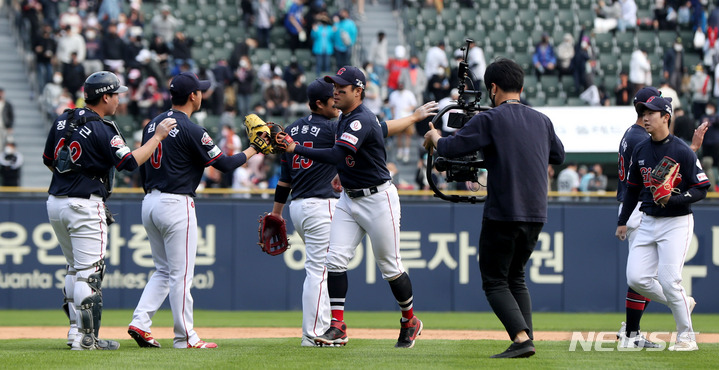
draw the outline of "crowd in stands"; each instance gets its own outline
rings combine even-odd
[[[206,48],[195,36],[186,34],[187,25],[176,9],[164,3],[154,2],[152,17],[143,11],[142,0],[71,0],[8,0],[16,13],[17,27],[34,56],[35,81],[39,99],[49,119],[66,109],[83,105],[82,85],[87,75],[102,69],[114,71],[131,90],[121,98],[120,117],[130,117],[129,129],[136,131],[157,114],[170,107],[168,85],[173,75],[188,70],[213,83],[203,98],[203,109],[194,116],[195,120],[228,141],[235,135],[239,137],[239,151],[246,143],[243,130],[238,130],[245,115],[253,113],[289,124],[292,120],[308,112],[306,89],[308,79],[334,72],[340,66],[359,61],[367,75],[366,104],[381,120],[402,117],[426,101],[433,100],[449,103],[457,94],[457,68],[463,56],[462,50],[452,50],[442,40],[422,51],[402,44],[389,51],[385,32],[396,32],[393,28],[380,31],[361,54],[356,46],[359,32],[356,21],[364,18],[364,2],[321,0],[237,0],[238,23],[227,26],[248,29],[247,37],[235,41],[234,49],[211,63],[199,63],[203,56],[193,54]],[[678,136],[690,140],[693,129],[703,120],[716,120],[708,107],[719,100],[719,45],[716,41],[719,27],[719,7],[699,1],[657,0],[650,4],[652,17],[633,0],[599,0],[594,6],[596,14],[593,27],[563,34],[560,40],[535,30],[537,40],[526,75],[540,83],[546,75],[557,75],[569,95],[579,97],[588,105],[631,105],[634,92],[646,85],[660,86],[665,96],[674,96],[675,109],[685,118],[674,120],[673,127]],[[676,36],[673,46],[654,51],[638,43],[626,65],[609,74],[601,61],[597,37],[604,33],[618,36],[638,30],[691,30],[695,38],[689,42]],[[272,176],[256,172],[276,169],[270,159],[242,169],[246,175],[236,176],[237,181],[208,174],[205,186],[272,187]],[[470,87],[484,91],[482,77],[490,56],[480,44],[472,43],[469,49]],[[388,142],[398,162],[412,163],[409,153],[423,127],[412,128]],[[257,59],[260,50],[274,52],[278,28],[285,30],[283,43],[292,51],[287,60],[277,58]],[[406,2],[414,6],[432,7],[441,13],[448,2],[435,0]],[[709,129],[705,149],[711,157],[715,147],[719,148],[719,134]],[[312,54],[310,68],[295,56],[302,48]],[[697,65],[686,64],[687,53],[700,55]],[[523,102],[533,105],[535,96],[524,94]],[[461,6],[477,6],[469,1],[461,1]],[[445,125],[442,129],[448,133],[453,130]],[[485,93],[482,104],[489,104]]]

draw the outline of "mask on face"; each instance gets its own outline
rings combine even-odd
[[[709,116],[713,115],[715,114],[715,110],[712,108],[706,108],[705,110],[705,114]]]
[[[62,76],[57,74],[53,76],[53,82],[58,85],[62,83]]]
[[[240,66],[243,68],[247,68],[249,67],[249,63],[245,60],[241,60],[240,62]]]
[[[683,50],[683,46],[680,44],[675,44],[674,46],[674,50],[677,52],[681,52]]]

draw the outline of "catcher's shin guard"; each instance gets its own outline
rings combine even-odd
[[[101,260],[89,269],[78,271],[77,282],[86,282],[93,292],[82,300],[78,309],[79,321],[81,325],[79,329],[83,335],[81,343],[81,346],[88,349],[93,348],[98,340],[101,323],[102,307],[102,299],[101,286],[105,271],[104,261]],[[96,267],[98,271],[89,271]]]

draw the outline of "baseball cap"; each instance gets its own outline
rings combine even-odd
[[[645,102],[651,97],[656,96],[661,96],[661,92],[657,89],[653,87],[649,86],[641,89],[637,92],[634,98],[633,103],[634,105]]]
[[[366,84],[366,78],[363,72],[357,68],[350,65],[340,68],[335,76],[325,76],[324,81],[331,83],[336,83],[342,86],[350,85],[360,87],[364,89]]]
[[[314,81],[308,85],[307,90],[307,94],[310,101],[313,102],[319,100],[324,102],[327,98],[333,97],[334,86],[331,84],[320,78],[319,78]]]
[[[198,90],[204,91],[210,88],[210,81],[204,80],[199,80],[195,74],[191,72],[183,72],[174,77],[170,85],[170,91],[172,96],[187,96]]]
[[[657,111],[663,111],[671,115],[672,113],[672,109],[671,105],[672,99],[667,97],[666,98],[659,96],[653,96],[648,98],[646,102],[642,102],[638,103],[635,107],[637,113],[641,113],[646,110]]]

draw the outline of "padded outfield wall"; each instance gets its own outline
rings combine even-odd
[[[303,264],[304,246],[295,232],[292,238],[292,249],[283,255],[274,257],[264,254],[257,245],[257,216],[271,209],[271,200],[209,199],[198,198],[196,204],[200,236],[193,293],[196,308],[227,310],[301,310],[301,292],[304,275]],[[550,203],[549,218],[526,272],[536,311],[597,312],[619,312],[624,310],[627,243],[618,241],[614,236],[617,208],[616,203]],[[477,244],[481,228],[482,206],[450,203],[402,197],[401,242],[403,261],[412,278],[416,308],[423,311],[490,311],[481,288],[477,259]],[[62,287],[65,261],[47,219],[45,198],[0,200],[0,309],[59,308],[62,303]],[[108,267],[103,292],[105,308],[134,308],[153,268],[149,244],[141,223],[139,199],[122,199],[117,195],[108,203],[118,221],[110,229],[106,260]],[[695,206],[695,227],[693,241],[687,255],[684,271],[684,286],[698,301],[696,312],[719,312],[719,296],[715,293],[719,274],[719,205],[708,203]],[[375,265],[369,242],[365,241],[358,249],[350,267],[347,310],[397,310],[391,292]],[[670,312],[660,305],[650,305],[650,311]]]

